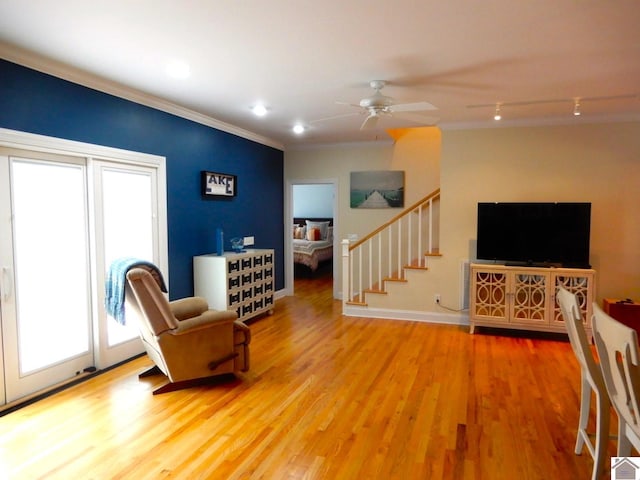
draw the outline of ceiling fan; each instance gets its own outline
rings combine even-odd
[[[437,117],[423,115],[416,112],[436,110],[438,108],[427,102],[420,102],[400,104],[395,103],[394,99],[388,96],[384,95],[381,91],[387,83],[382,80],[373,80],[369,84],[375,91],[371,96],[363,98],[358,104],[352,104],[340,102],[339,103],[361,108],[367,116],[359,130],[371,129],[375,127],[380,117],[385,116],[390,116],[406,120],[423,125],[433,125],[438,121]]]

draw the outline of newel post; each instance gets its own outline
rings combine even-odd
[[[350,289],[349,287],[351,283],[350,272],[350,262],[349,255],[350,257],[349,248],[350,242],[348,239],[344,239],[341,241],[342,247],[342,294],[343,314],[345,310],[346,302],[350,300]]]

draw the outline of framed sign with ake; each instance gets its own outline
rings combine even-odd
[[[205,197],[232,197],[236,196],[237,190],[237,177],[234,175],[218,173],[206,171],[201,171],[202,195]]]

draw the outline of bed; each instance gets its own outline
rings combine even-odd
[[[293,244],[293,248],[294,264],[303,265],[313,272],[317,270],[319,265],[325,262],[330,261],[333,257],[333,222],[331,218],[294,218],[293,233],[294,233]]]

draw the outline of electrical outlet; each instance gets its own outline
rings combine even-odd
[[[254,236],[247,236],[243,238],[243,245],[246,246],[251,246],[255,244]]]
[[[434,298],[435,303],[439,305],[441,300],[440,294],[436,294],[435,293]]]

